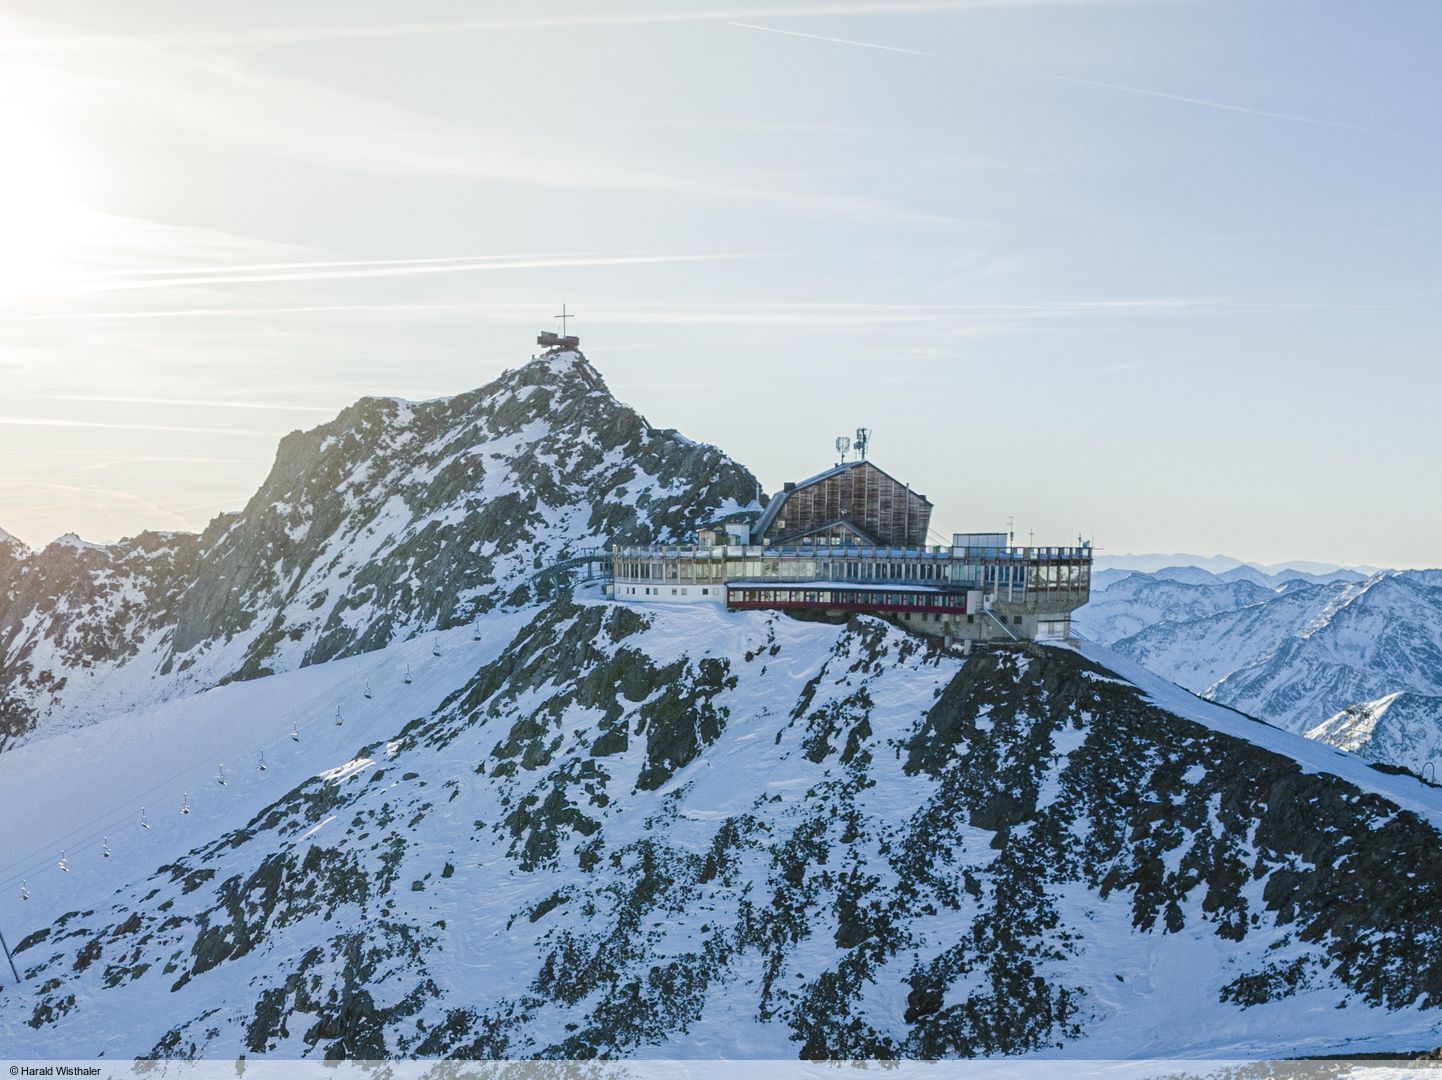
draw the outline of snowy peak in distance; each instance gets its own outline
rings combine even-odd
[[[1166,569],[1154,573],[1101,570],[1091,602],[1076,613],[1076,624],[1081,632],[1186,688],[1274,724],[1354,750],[1371,759],[1416,770],[1442,747],[1442,713],[1431,714],[1425,702],[1442,693],[1442,570],[1383,571],[1361,580],[1270,577],[1259,581],[1254,572],[1214,574],[1198,568]]]
[[[528,598],[532,575],[552,561],[614,541],[678,541],[716,513],[755,499],[756,478],[718,449],[656,427],[610,394],[602,377],[580,352],[555,352],[513,369],[477,390],[426,402],[364,397],[327,423],[283,437],[268,477],[242,510],[217,517],[200,535],[148,533],[106,546],[66,538],[18,557],[0,582],[12,598],[0,612],[0,748],[41,728],[60,729],[148,702],[372,650],[424,631],[447,627]]]
[[[1226,555],[1203,556],[1189,553],[1097,555],[1094,566],[1095,571],[1126,570],[1153,574],[1185,568],[1197,568],[1228,580],[1247,578],[1254,580],[1266,579],[1275,583],[1299,576],[1314,581],[1337,580],[1360,580],[1387,568],[1365,565],[1352,566],[1304,561],[1291,561],[1267,565],[1242,560]]]
[[[1375,700],[1354,704],[1337,713],[1306,733],[1308,737],[1357,754],[1369,760],[1407,767],[1431,780],[1437,780],[1436,771],[1428,771],[1426,763],[1442,758],[1442,696],[1400,691]]]

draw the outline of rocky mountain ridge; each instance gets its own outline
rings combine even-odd
[[[1236,717],[1224,731],[1065,649],[1028,645],[962,658],[869,617],[834,625],[705,608],[644,608],[563,597],[547,606],[483,618],[477,641],[464,627],[353,658],[230,686],[124,719],[127,730],[176,723],[194,748],[233,736],[233,711],[271,717],[273,775],[237,770],[230,786],[193,789],[191,816],[155,813],[153,830],[112,832],[110,861],[70,839],[71,873],[35,870],[25,912],[0,881],[0,917],[27,927],[15,953],[26,983],[0,991],[0,1035],[14,1053],[181,1057],[662,1057],[1235,1056],[1411,1050],[1441,1043],[1442,791],[1351,765],[1347,757]],[[121,735],[112,721],[0,756],[0,779],[40,785],[81,746]],[[134,772],[116,798],[164,773],[133,752]],[[286,737],[282,701],[299,721],[300,741]],[[356,690],[363,672],[378,690],[368,702]],[[70,820],[57,800],[32,812]],[[334,702],[346,702],[346,726],[330,723]]]
[[[551,560],[616,539],[678,539],[711,514],[755,499],[756,479],[720,451],[653,426],[609,394],[601,377],[580,353],[551,353],[471,393],[424,403],[367,397],[332,421],[282,439],[271,474],[242,511],[220,516],[200,535],[146,533],[110,546],[63,538],[34,553],[16,542],[0,544],[0,747],[153,700],[367,651],[421,631],[454,625],[526,597],[528,577]]]

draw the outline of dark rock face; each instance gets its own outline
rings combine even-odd
[[[14,544],[0,544],[0,747],[46,723],[82,723],[92,714],[368,651],[422,631],[450,626],[529,596],[529,575],[558,557],[611,541],[679,540],[718,509],[755,499],[756,480],[718,450],[655,428],[610,395],[598,373],[577,353],[544,357],[466,395],[424,403],[364,398],[328,424],[283,438],[271,474],[243,511],[218,517],[200,536],[144,534],[107,548],[61,540],[35,555]]]
[[[316,776],[231,833],[118,894],[109,912],[71,915],[16,949],[33,993],[0,1009],[62,1040],[140,1001],[156,1001],[135,1050],[164,1056],[261,1054],[593,1057],[665,1048],[686,1053],[820,1058],[973,1056],[1064,1049],[1087,1037],[1164,1055],[1258,1038],[1248,1010],[1267,1010],[1276,1053],[1319,1051],[1386,1030],[1392,1012],[1442,1008],[1442,861],[1436,828],[1378,796],[1150,704],[1136,689],[1066,650],[1020,646],[962,660],[872,619],[834,627],[760,614],[734,615],[557,601],[435,711],[357,753],[343,781]],[[1151,994],[1188,993],[1202,1011],[1191,1031],[1117,1004],[1115,995],[1144,982]],[[1187,964],[1155,964],[1174,947]],[[1318,1001],[1333,1019],[1317,1031]]]

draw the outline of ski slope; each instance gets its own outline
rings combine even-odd
[[[444,699],[505,647],[531,615],[525,610],[489,616],[475,626],[428,633],[378,652],[214,689],[130,712],[0,754],[0,792],[5,792],[5,821],[0,830],[0,930],[12,947],[31,929],[48,924],[67,911],[97,908],[110,894],[222,834],[245,825],[259,811],[307,778],[346,768],[363,747],[393,736],[407,721],[432,714]],[[224,766],[228,783],[219,785],[216,771]],[[179,813],[185,792],[192,812]],[[108,859],[101,854],[105,836],[112,852]],[[57,868],[63,850],[70,870]],[[142,807],[151,828],[139,826]],[[23,879],[30,899],[20,899]],[[409,665],[413,682],[403,682]],[[258,769],[262,751],[267,769]],[[363,696],[368,681],[373,697]]]

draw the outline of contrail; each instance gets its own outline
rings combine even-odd
[[[146,34],[82,35],[39,35],[0,42],[0,53],[27,52],[85,52],[153,48],[197,49],[222,47],[279,45],[492,31],[497,32],[598,27],[696,24],[754,18],[785,18],[943,13],[962,13],[974,10],[1092,6],[1119,2],[1115,0],[854,0],[850,2],[825,2],[786,7],[774,5],[721,7],[709,10],[555,15],[362,24],[306,25],[211,32],[191,31]]]
[[[318,406],[226,400],[180,399],[173,398],[51,394],[29,394],[21,396],[33,400],[39,400],[196,407],[212,407],[246,409],[268,411],[286,411],[334,414],[338,409]]]
[[[936,54],[898,47],[800,32],[729,20],[728,25],[736,27],[779,34],[820,41],[874,49],[923,57],[936,58]]]
[[[1130,86],[1043,72],[1029,72],[1036,77],[1128,93],[1265,118],[1283,120],[1311,125],[1335,128],[1372,134],[1411,139],[1415,137],[1399,131],[1295,114],[1271,111],[1212,100]]]
[[[402,265],[314,271],[307,270],[207,275],[203,278],[173,277],[103,282],[93,281],[84,283],[72,292],[100,292],[222,284],[359,279],[451,273],[553,268],[661,264],[754,258],[763,257],[763,252],[741,252],[712,254],[640,256],[603,256],[576,258],[541,258],[499,262],[493,261],[414,265]]]
[[[79,428],[182,433],[238,435],[271,438],[279,438],[284,432],[231,428],[121,423],[62,419],[0,416],[0,425],[13,426]]]
[[[161,276],[211,275],[222,273],[368,267],[395,267],[458,264],[456,263],[502,262],[543,258],[552,259],[593,257],[605,253],[595,252],[533,252],[524,254],[412,258],[400,259],[366,259],[280,262],[207,266],[191,266],[114,270],[94,275],[97,279]]]

